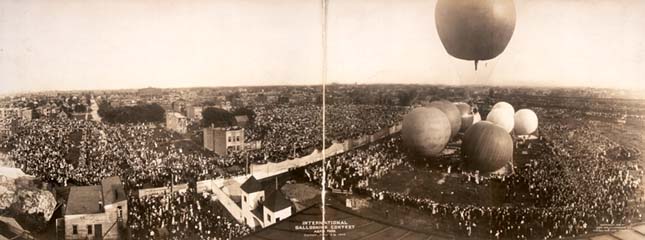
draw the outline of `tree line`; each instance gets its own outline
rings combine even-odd
[[[165,111],[158,103],[146,104],[141,104],[132,106],[112,107],[110,103],[106,101],[102,101],[99,105],[98,113],[103,121],[111,123],[138,123],[163,122],[165,119]]]

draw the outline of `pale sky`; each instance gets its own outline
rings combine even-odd
[[[321,15],[320,0],[191,0],[187,1],[119,0],[1,0],[0,5],[0,94],[19,91],[117,88],[309,84],[321,84]],[[472,77],[474,67],[471,62],[460,62],[447,54],[438,38],[434,21],[435,0],[329,0],[328,60],[329,64],[328,82],[359,83],[479,84],[539,86],[583,86],[645,89],[645,0],[516,0],[517,20],[515,32],[505,52],[488,65],[483,65],[477,75],[490,75],[489,79]]]

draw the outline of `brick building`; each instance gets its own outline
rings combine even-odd
[[[214,152],[220,155],[227,155],[229,152],[236,151],[243,149],[245,140],[244,135],[244,129],[239,127],[225,128],[218,128],[211,127],[207,128],[204,128],[203,131],[204,148]]]

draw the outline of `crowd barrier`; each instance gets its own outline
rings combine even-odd
[[[310,154],[300,158],[285,160],[281,162],[272,162],[261,164],[250,164],[250,173],[258,179],[261,179],[281,174],[293,169],[299,168],[322,160],[322,152],[317,149]],[[340,143],[335,141],[330,147],[325,150],[326,157],[330,157],[377,141],[396,133],[400,132],[402,126],[401,122],[391,127],[383,129],[371,135],[365,135],[355,138],[346,140]]]
[[[217,198],[217,199],[229,212],[238,222],[243,222],[243,217],[241,209],[228,195],[229,194],[224,193],[221,189],[226,179],[220,178],[221,179],[212,180],[211,184],[212,188],[211,187],[212,192]]]
[[[315,149],[312,153],[304,157],[276,162],[271,162],[263,164],[250,164],[250,173],[257,179],[261,179],[281,174],[297,168],[303,167],[322,160],[323,155],[321,150]],[[330,157],[377,141],[396,133],[400,132],[402,126],[400,123],[391,127],[379,131],[373,134],[346,140],[342,142],[335,142],[325,150],[326,157]],[[242,212],[239,208],[221,189],[225,181],[233,178],[239,181],[249,176],[247,174],[226,179],[220,178],[200,181],[196,183],[197,187],[197,192],[212,191],[231,213],[238,213]],[[161,195],[171,192],[171,188],[167,187],[159,187],[157,188],[138,189],[138,197]],[[188,187],[188,184],[179,184],[172,187],[172,192],[185,192]],[[236,217],[241,217],[240,213]]]
[[[139,197],[152,196],[157,196],[164,195],[171,192],[184,192],[188,189],[188,185],[186,184],[178,184],[173,186],[172,188],[168,187],[147,188],[143,189],[139,189],[137,193]]]
[[[208,191],[212,191],[213,185],[213,181],[215,181],[211,179],[209,180],[205,180],[196,182],[196,190],[199,194],[200,193]]]

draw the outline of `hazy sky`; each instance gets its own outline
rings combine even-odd
[[[37,90],[166,87],[297,84],[319,84],[321,80],[321,43],[320,0],[229,0],[151,1],[99,0],[2,0],[0,4],[0,93]],[[489,79],[472,77],[473,63],[460,62],[447,54],[440,42],[434,24],[434,0],[329,0],[329,28],[328,32],[329,82],[352,83],[398,83],[471,84],[616,87],[623,88],[645,88],[645,0],[516,0],[517,18],[516,30],[505,52],[476,74],[491,74]]]

